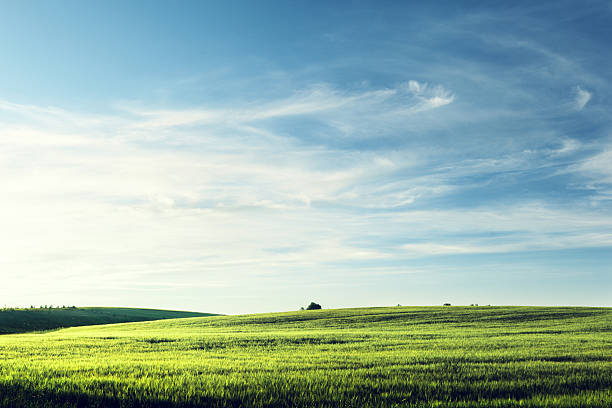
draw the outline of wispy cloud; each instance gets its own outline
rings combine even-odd
[[[587,158],[576,164],[569,167],[568,172],[580,175],[583,179],[582,186],[594,192],[592,199],[595,201],[608,200],[612,200],[612,146],[608,145],[604,145],[604,147],[597,153]]]
[[[248,104],[231,109],[215,109],[205,108],[178,110],[170,110],[148,109],[123,103],[119,107],[137,118],[131,126],[137,128],[152,129],[191,125],[224,125],[228,126],[247,125],[253,126],[261,121],[293,117],[317,115],[317,119],[336,124],[339,120],[349,122],[357,118],[363,119],[364,115],[374,122],[379,117],[391,113],[395,115],[409,115],[441,107],[452,103],[454,95],[440,85],[432,86],[412,80],[393,89],[380,89],[350,92],[337,90],[326,84],[321,84],[299,91],[288,97],[274,101],[254,101]]]
[[[415,112],[433,109],[452,103],[454,99],[454,95],[448,90],[439,85],[432,87],[426,83],[420,83],[417,81],[412,80],[403,86],[409,90],[419,100],[418,104],[407,109]]]
[[[575,89],[575,94],[574,105],[576,110],[580,110],[584,109],[584,108],[591,99],[592,95],[592,93],[584,89],[583,89],[579,86],[578,85]]]

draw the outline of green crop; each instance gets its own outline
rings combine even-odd
[[[64,327],[85,326],[91,325],[167,319],[210,316],[213,314],[153,309],[119,308],[99,307],[72,307],[10,308],[0,309],[0,334],[29,332],[55,329]]]
[[[73,328],[44,333],[0,336],[0,406],[13,407],[240,407],[612,407],[612,310],[607,308],[495,307],[394,307],[306,311],[288,313],[194,318]]]

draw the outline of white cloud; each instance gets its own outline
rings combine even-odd
[[[426,83],[420,83],[414,80],[411,80],[403,87],[414,95],[418,101],[418,103],[407,109],[413,112],[419,112],[437,108],[447,105],[453,102],[454,96],[451,92],[439,85],[433,87]]]
[[[435,243],[419,243],[415,244],[405,244],[401,248],[411,254],[427,256],[436,255],[463,254],[466,254],[482,252],[483,248],[461,245],[447,245]]]
[[[316,115],[319,120],[326,121],[335,126],[347,129],[356,121],[362,122],[366,120],[377,122],[378,117],[388,121],[389,114],[396,115],[412,114],[437,108],[450,104],[454,99],[454,95],[441,86],[432,86],[414,81],[410,81],[396,89],[384,89],[349,92],[339,91],[327,85],[322,84],[299,91],[288,97],[274,101],[255,101],[249,104],[231,109],[211,109],[207,108],[176,110],[149,109],[123,103],[117,107],[137,117],[131,128],[151,130],[187,125],[230,126],[252,126],[259,121],[286,118],[294,116],[307,116]]]
[[[427,86],[426,84],[422,84],[417,81],[413,80],[410,80],[407,85],[408,89],[415,94],[420,94],[425,90]]]
[[[612,149],[606,149],[590,157],[584,161],[578,166],[578,170],[583,172],[602,177],[602,181],[608,182],[612,183]]]
[[[584,160],[580,163],[571,167],[570,170],[579,174],[586,178],[585,186],[597,193],[592,199],[596,201],[612,199],[612,146],[606,146],[598,153]]]
[[[555,149],[551,149],[549,153],[552,156],[562,156],[570,154],[575,152],[579,150],[581,146],[580,142],[574,139],[565,138],[561,140],[561,146]]]
[[[429,211],[407,211],[396,215],[395,220],[398,226],[410,229],[419,241],[400,245],[400,252],[412,257],[521,252],[612,246],[612,217],[602,215],[595,211],[578,213],[568,210],[550,208],[540,203],[530,203],[516,207],[502,206],[461,210]]]
[[[576,110],[580,110],[584,109],[584,108],[590,100],[592,96],[592,93],[588,91],[583,89],[579,86],[578,85],[575,89],[575,95],[574,106]]]

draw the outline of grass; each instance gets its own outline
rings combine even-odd
[[[41,331],[67,327],[130,322],[193,317],[212,316],[212,314],[151,309],[121,308],[86,307],[63,307],[61,308],[54,308],[0,309],[0,334],[29,332],[34,331]]]
[[[0,407],[286,407],[612,407],[612,308],[496,307],[392,307],[311,311],[271,314],[195,318],[74,328],[45,333],[0,336]]]

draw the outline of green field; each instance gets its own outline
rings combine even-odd
[[[17,334],[0,336],[0,406],[11,407],[194,407],[198,406],[227,407],[324,407],[612,407],[612,308],[510,307],[394,307],[329,310],[238,316],[223,316],[71,328],[44,333]]]
[[[60,307],[56,308],[48,308],[0,309],[0,334],[50,330],[65,327],[83,326],[105,324],[156,320],[192,317],[212,316],[214,314],[153,309],[94,307]]]

